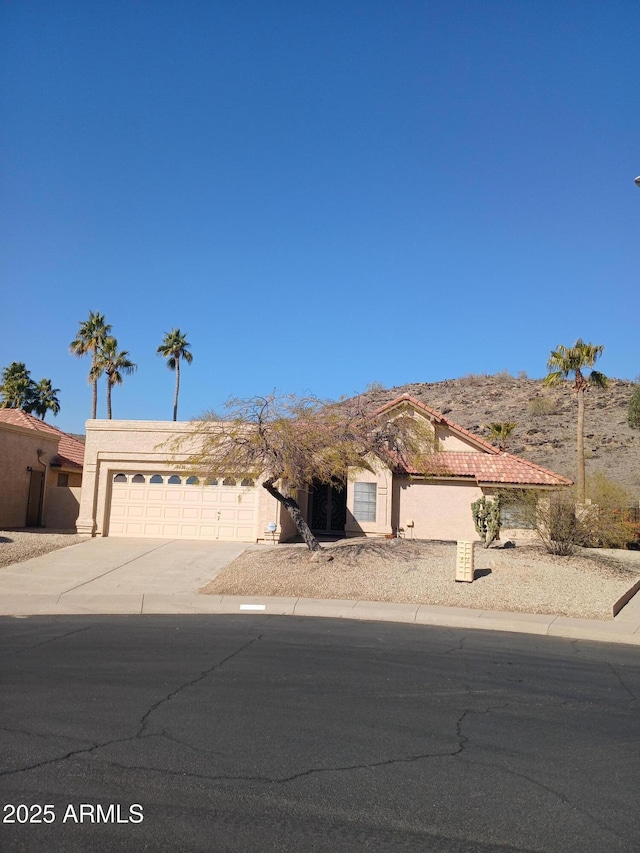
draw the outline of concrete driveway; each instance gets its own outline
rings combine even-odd
[[[125,606],[125,611],[130,613],[131,597],[138,599],[146,594],[169,596],[193,595],[249,546],[245,543],[123,538],[94,538],[0,570],[0,597],[5,604],[18,597],[28,597],[35,606],[38,598],[50,600],[55,596],[60,612],[78,612],[66,608],[64,603],[79,605],[80,598],[89,605],[91,599],[109,597]]]

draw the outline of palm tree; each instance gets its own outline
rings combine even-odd
[[[60,410],[60,404],[57,395],[61,389],[53,389],[51,379],[42,378],[38,383],[34,383],[32,390],[32,399],[29,404],[29,412],[34,412],[44,422],[46,414],[50,410],[56,417]]]
[[[497,443],[500,450],[505,451],[508,438],[517,425],[517,422],[495,422],[486,425],[486,427],[490,433],[490,437],[493,442]]]
[[[97,312],[90,311],[88,319],[79,323],[79,327],[77,335],[70,345],[70,352],[81,358],[89,352],[92,359],[88,380],[92,385],[92,418],[95,419],[97,415],[97,384],[100,374],[96,364],[98,351],[111,331],[111,325],[105,323],[105,317]]]
[[[175,370],[176,377],[173,412],[173,421],[177,420],[178,401],[180,382],[180,359],[182,358],[188,364],[192,364],[193,356],[188,348],[190,345],[186,339],[186,335],[177,328],[165,333],[162,343],[157,349],[157,353],[167,359],[167,365],[170,370]]]
[[[573,346],[568,348],[560,345],[550,355],[547,366],[550,371],[543,381],[547,385],[556,385],[573,377],[573,389],[577,395],[578,404],[577,427],[577,473],[576,486],[578,504],[585,504],[585,476],[584,431],[585,391],[591,386],[606,388],[609,381],[605,375],[592,369],[587,376],[582,372],[586,368],[591,368],[603,352],[603,345],[594,345],[578,339]]]
[[[26,367],[25,363],[13,362],[1,372],[0,393],[3,399],[0,403],[0,408],[10,408],[27,409],[32,399],[34,384]]]
[[[105,372],[107,380],[107,418],[112,419],[111,395],[113,386],[123,384],[123,375],[130,375],[137,369],[137,365],[130,360],[128,351],[118,351],[118,342],[113,336],[107,336],[97,352],[94,361],[95,381]]]

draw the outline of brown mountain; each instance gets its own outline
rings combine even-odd
[[[575,476],[577,400],[570,386],[551,388],[545,387],[540,379],[514,377],[506,372],[494,375],[474,375],[433,383],[417,383],[386,389],[372,384],[362,395],[368,405],[378,406],[404,393],[410,394],[477,435],[489,440],[487,424],[501,421],[518,423],[507,443],[507,450],[571,478]],[[609,478],[627,489],[635,501],[640,501],[640,430],[629,427],[627,419],[629,401],[636,385],[633,381],[611,379],[607,390],[591,389],[586,394],[585,433],[585,447],[587,476],[601,471]]]

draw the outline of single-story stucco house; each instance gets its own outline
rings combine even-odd
[[[56,529],[74,529],[79,513],[84,451],[84,442],[19,409],[0,409],[0,525],[3,529],[25,527],[44,527]]]
[[[251,475],[211,479],[205,484],[179,470],[187,455],[194,424],[185,422],[94,420],[87,422],[82,499],[77,531],[90,535],[279,542],[293,538],[297,532],[287,512]],[[402,414],[425,419],[435,436],[432,470],[420,472],[399,464],[375,462],[373,470],[355,470],[343,489],[311,484],[308,490],[297,493],[297,500],[310,527],[318,534],[379,536],[402,535],[419,539],[477,540],[470,504],[483,495],[493,495],[496,489],[514,488],[555,489],[571,485],[571,480],[542,467],[502,451],[406,394],[381,408],[378,413],[393,418]],[[169,454],[166,448],[175,437],[186,439],[183,454]],[[508,535],[519,535],[517,530],[508,530]]]

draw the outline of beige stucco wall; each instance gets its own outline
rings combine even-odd
[[[351,472],[347,484],[347,508],[345,530],[346,536],[380,536],[389,535],[393,532],[392,523],[392,491],[393,475],[390,469],[374,459],[369,460],[373,471],[361,470]],[[356,520],[353,513],[355,484],[359,482],[366,483],[376,483],[376,520],[372,522],[360,521]]]
[[[86,438],[82,492],[77,532],[94,535],[106,535],[109,510],[110,484],[115,473],[133,471],[147,473],[179,467],[199,447],[192,422],[153,421],[90,420],[86,424]],[[258,488],[258,506],[255,533],[255,541],[271,538],[267,531],[269,522],[274,521],[277,525],[276,541],[289,535],[288,512],[284,517],[280,505],[264,489]],[[168,443],[179,437],[183,442],[179,449],[171,448]]]
[[[43,523],[47,525],[47,515],[51,499],[51,493],[55,480],[55,476],[49,466],[49,461],[56,455],[59,439],[55,436],[3,423],[0,427],[0,527],[23,527],[26,523],[30,475],[26,468],[30,466],[35,470],[44,470],[41,463],[45,463],[45,487],[43,507]],[[39,461],[37,452],[38,448],[43,451]]]
[[[54,472],[51,478],[54,482],[49,494],[49,501],[46,516],[46,527],[49,528],[70,530],[74,528],[79,514],[81,491],[81,487],[60,487],[55,484],[56,475]]]
[[[80,487],[82,484],[82,473],[74,469],[73,470],[64,468],[57,468],[57,473],[67,474],[68,479],[67,486],[70,487]],[[57,485],[57,476],[55,472],[52,472],[52,476],[55,478],[54,481]]]
[[[449,428],[443,425],[436,425],[436,437],[438,441],[440,450],[450,452],[468,452],[477,450],[477,446],[472,443],[471,440],[466,440],[458,435],[454,434]]]
[[[430,539],[454,541],[458,540],[473,541],[478,539],[471,513],[471,503],[482,496],[482,489],[474,483],[433,480],[423,481],[397,476],[394,482],[394,511],[393,526],[403,528],[406,538]],[[411,520],[414,524],[413,529],[407,525]]]

